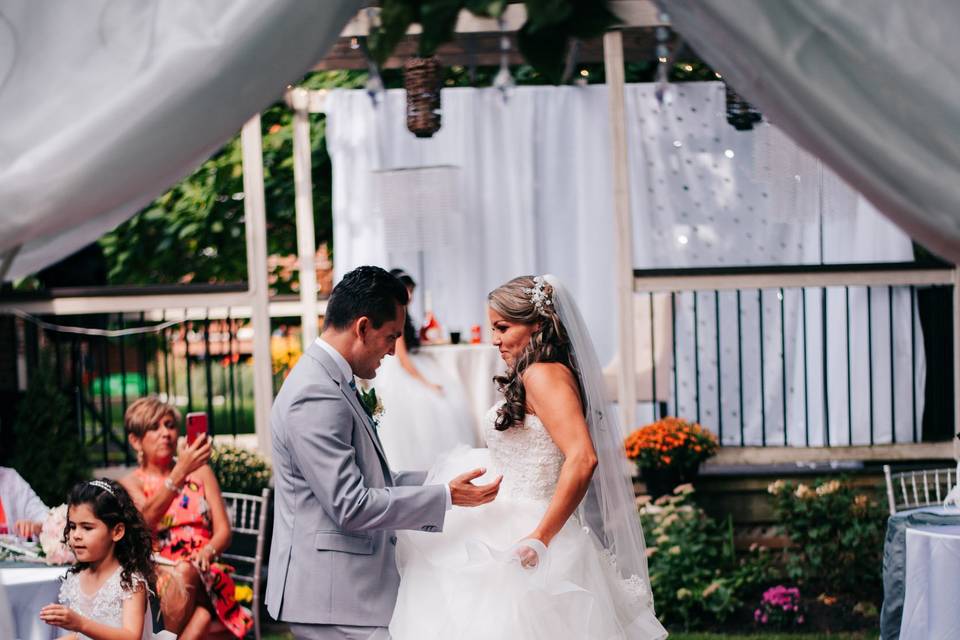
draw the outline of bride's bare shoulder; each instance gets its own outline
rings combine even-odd
[[[528,397],[540,397],[553,396],[558,393],[565,393],[569,390],[576,392],[576,382],[572,372],[566,365],[556,362],[538,362],[528,366],[524,371],[521,377],[526,393]]]

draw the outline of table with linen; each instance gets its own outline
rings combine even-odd
[[[960,509],[953,507],[929,506],[900,512],[889,517],[884,547],[883,571],[884,599],[880,622],[881,640],[929,640],[952,638],[960,638],[960,533]]]
[[[488,410],[500,398],[492,377],[505,372],[505,365],[497,349],[489,344],[451,344],[449,345],[429,345],[421,347],[418,353],[423,357],[428,357],[441,367],[450,375],[460,380],[466,393],[477,432],[477,442],[484,443],[483,419]]]
[[[61,629],[45,624],[39,617],[39,612],[44,606],[57,602],[62,577],[66,574],[68,567],[60,566],[49,566],[33,563],[4,561],[0,563],[0,629],[0,633],[4,638],[11,637],[2,634],[12,631],[14,640],[45,640],[58,637]],[[12,626],[12,630],[5,630],[3,626]]]

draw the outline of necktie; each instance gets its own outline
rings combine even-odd
[[[376,423],[373,423],[373,418],[372,414],[364,402],[363,398],[358,389],[354,380],[349,381],[349,385],[354,391],[358,402],[368,417],[376,428]]]

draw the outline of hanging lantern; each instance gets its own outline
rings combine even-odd
[[[743,131],[753,129],[754,125],[762,121],[762,115],[755,107],[745,100],[734,91],[729,84],[725,84],[726,96],[726,116],[728,123],[732,125],[736,130]]]
[[[404,63],[404,86],[406,91],[407,109],[407,128],[419,138],[430,138],[441,127],[441,91],[443,66],[435,55],[427,57],[411,57]]]

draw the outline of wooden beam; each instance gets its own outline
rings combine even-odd
[[[457,35],[454,40],[439,47],[436,53],[445,66],[487,66],[491,67],[500,65],[499,33],[469,33]],[[332,46],[325,57],[315,65],[314,70],[320,71],[327,70],[348,69],[367,70],[367,64],[355,38],[340,38]],[[655,59],[656,38],[652,27],[622,28],[624,53],[624,59],[633,61]],[[400,41],[391,57],[385,63],[382,68],[387,69],[401,68],[405,59],[417,54],[418,42],[417,36],[407,36]],[[603,62],[603,47],[602,38],[581,40],[577,56],[577,64],[598,64]],[[507,34],[510,41],[509,65],[517,65],[526,63],[519,53],[515,34]]]
[[[748,465],[799,464],[815,462],[846,461],[896,461],[907,462],[917,460],[953,460],[952,441],[934,443],[915,443],[866,446],[806,447],[744,447],[728,446],[720,447],[718,454],[707,462],[704,467],[734,465]]]
[[[618,347],[620,367],[618,373],[618,405],[623,426],[628,432],[634,428],[636,408],[636,386],[634,308],[633,248],[632,215],[630,205],[629,170],[625,100],[625,76],[622,37],[620,31],[610,31],[604,35],[605,69],[610,122],[611,162],[615,232],[615,265],[614,282],[617,294],[618,312]]]
[[[293,158],[296,223],[298,243],[298,277],[301,306],[301,327],[302,347],[304,352],[316,338],[318,333],[317,288],[315,257],[316,253],[312,191],[311,163],[312,165],[309,113],[311,97],[307,89],[297,88],[288,93],[293,111]]]
[[[244,209],[247,249],[248,284],[252,309],[254,370],[254,421],[260,452],[269,458],[271,454],[270,413],[273,400],[272,369],[269,339],[271,331],[269,312],[265,199],[261,122],[258,112],[243,125],[241,137],[244,195]]]
[[[610,9],[621,21],[623,27],[658,26],[666,23],[660,20],[661,13],[651,0],[611,0]],[[465,9],[460,11],[455,29],[457,34],[500,32],[501,27],[497,20],[476,16]],[[374,7],[361,10],[349,21],[341,33],[341,37],[347,38],[367,36],[379,9]],[[527,17],[525,4],[519,3],[512,3],[507,5],[502,17],[504,31],[511,32],[519,31],[526,21]],[[407,31],[407,35],[418,35],[422,31],[420,25],[414,24]]]

